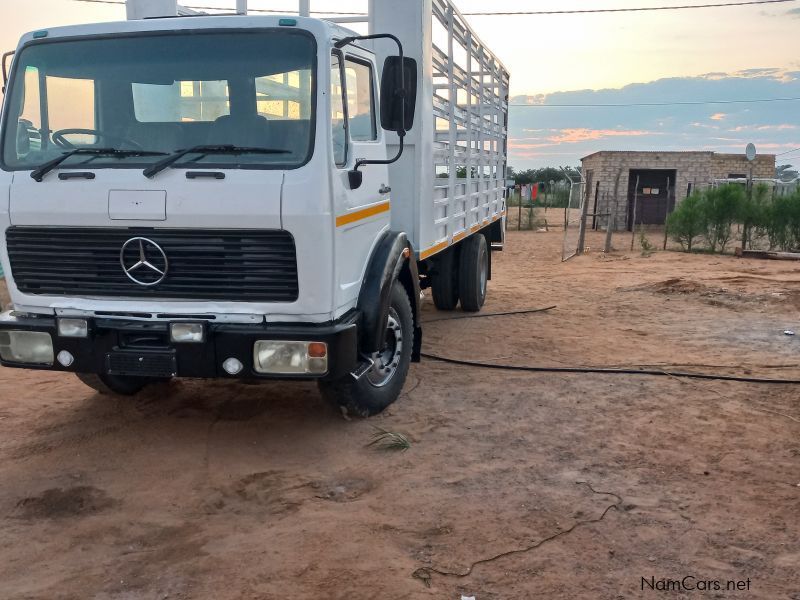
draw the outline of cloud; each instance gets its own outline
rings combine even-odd
[[[611,137],[636,137],[650,135],[658,135],[648,131],[636,130],[602,129],[574,128],[572,129],[563,129],[560,134],[549,138],[549,140],[558,143],[573,143],[598,140]]]
[[[691,127],[698,128],[713,130],[719,130],[720,128],[719,126],[710,124],[697,122],[694,122],[690,124]]]
[[[510,165],[521,169],[562,164],[578,164],[580,158],[600,150],[705,150],[743,153],[747,143],[754,142],[762,153],[787,151],[800,147],[800,102],[771,102],[763,103],[674,105],[664,106],[629,106],[644,103],[668,103],[743,100],[758,98],[779,98],[800,97],[800,64],[787,68],[759,68],[727,73],[715,73],[697,77],[678,77],[633,84],[617,89],[563,91],[544,95],[520,96],[514,99],[509,118],[510,146]],[[615,107],[597,106],[607,104],[623,104]],[[578,104],[582,107],[558,106]]]
[[[657,132],[641,130],[609,129],[565,128],[559,129],[522,130],[527,133],[538,132],[547,132],[547,135],[536,137],[512,138],[508,141],[512,148],[535,148],[546,147],[561,144],[569,144],[600,140],[605,138],[622,137],[635,137],[655,135],[661,135]]]
[[[762,132],[765,131],[791,131],[800,129],[800,126],[791,124],[780,124],[776,125],[750,125],[738,126],[730,130],[733,132],[756,131]]]
[[[749,79],[768,78],[783,82],[795,81],[798,73],[788,68],[772,68],[753,68],[730,72],[715,72],[709,73],[699,76],[699,78],[713,81],[734,78]]]
[[[509,142],[509,147],[512,152],[515,151],[531,150],[536,149],[553,147],[554,145],[550,143],[520,143],[516,140],[512,139]]]

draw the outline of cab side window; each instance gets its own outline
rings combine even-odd
[[[24,93],[23,104],[19,120],[16,143],[16,158],[23,158],[34,152],[42,151],[42,123],[39,80],[40,82],[40,74],[38,68],[30,66],[26,68],[24,76]]]
[[[344,96],[344,83],[342,77],[342,68],[341,57],[337,54],[333,54],[331,65],[331,116],[333,149],[334,161],[337,166],[344,166],[347,162],[347,126]]]
[[[370,64],[351,58],[347,58],[345,67],[347,102],[350,136],[353,141],[377,141],[377,130],[375,118],[375,98],[372,68]]]

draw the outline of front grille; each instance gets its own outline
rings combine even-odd
[[[11,227],[5,232],[13,278],[22,293],[37,295],[87,296],[95,297],[272,302],[294,302],[298,297],[296,249],[293,237],[286,231],[83,228]],[[120,262],[122,248],[130,239],[141,237],[154,242],[163,249],[168,261],[167,276],[157,285],[146,287],[129,280]],[[130,260],[131,252],[126,252],[126,260]]]

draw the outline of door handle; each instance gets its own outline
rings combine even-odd
[[[384,184],[379,190],[379,194],[384,195],[384,194],[388,194],[392,191],[391,187],[387,186]]]

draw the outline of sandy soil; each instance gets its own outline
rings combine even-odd
[[[323,404],[313,385],[270,384],[259,387],[184,381],[157,388],[135,401],[98,396],[70,377],[5,369],[0,372],[0,592],[3,599],[387,599],[475,597],[479,600],[546,598],[620,599],[659,596],[642,590],[642,578],[750,580],[750,592],[671,593],[671,597],[800,599],[800,410],[797,386],[739,384],[637,376],[528,374],[469,369],[428,361],[413,367],[403,399],[378,419],[349,422]],[[550,313],[433,323],[426,327],[425,350],[453,357],[525,365],[641,365],[800,379],[800,338],[782,334],[799,326],[800,270],[795,263],[746,261],[672,253],[588,255],[560,264],[562,233],[511,233],[507,252],[496,256],[487,312],[557,305]],[[366,447],[376,426],[408,434],[414,444],[406,453],[385,453]],[[437,316],[426,299],[427,318]],[[590,244],[602,247],[602,234]]]

